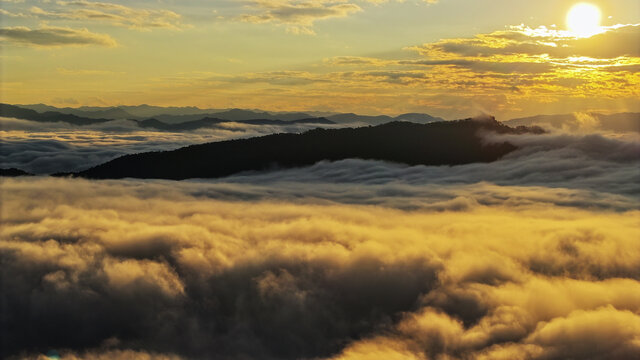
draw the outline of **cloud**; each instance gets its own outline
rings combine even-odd
[[[203,79],[203,81],[246,84],[261,83],[273,85],[288,86],[300,86],[330,81],[327,79],[312,73],[304,71],[271,71],[273,72],[247,73],[240,75],[228,76],[230,75],[218,75]]]
[[[325,59],[323,63],[332,66],[352,66],[359,67],[368,66],[381,67],[385,66],[390,67],[394,66],[411,67],[418,67],[449,66],[471,70],[477,73],[485,73],[489,72],[504,73],[543,73],[548,72],[554,69],[556,65],[551,63],[513,62],[497,62],[477,60],[455,59],[425,60],[388,60],[365,57],[343,56]]]
[[[184,182],[138,181],[90,181],[78,179],[35,178],[27,179],[3,179],[3,226],[0,232],[0,258],[2,262],[2,356],[46,353],[53,349],[68,358],[107,354],[116,359],[137,356],[248,358],[394,358],[525,358],[534,359],[638,357],[640,291],[638,210],[614,211],[585,207],[567,207],[536,200],[514,204],[509,200],[523,191],[503,185],[501,202],[483,205],[480,191],[476,193],[475,205],[462,210],[425,209],[406,211],[380,206],[347,205],[338,202],[318,203],[309,198],[295,202],[279,200],[229,201],[204,195],[209,184]],[[554,188],[535,188],[530,192],[541,198],[555,196]],[[468,189],[450,184],[452,193],[464,194]]]
[[[336,162],[322,162],[306,168],[270,171],[266,173],[238,174],[212,182],[255,185],[274,184],[275,188],[261,195],[245,188],[222,188],[229,196],[258,198],[280,196],[289,201],[306,194],[335,201],[335,196],[327,195],[323,189],[338,189],[350,203],[370,203],[386,192],[386,205],[409,208],[428,206],[430,200],[421,201],[429,192],[424,188],[432,185],[489,183],[513,186],[546,186],[595,192],[589,206],[602,206],[616,208],[635,208],[634,201],[623,201],[609,197],[597,199],[603,193],[637,197],[640,193],[640,175],[637,171],[640,148],[638,136],[573,131],[531,136],[523,135],[510,136],[483,134],[485,141],[501,143],[506,141],[518,146],[518,150],[495,162],[442,167],[434,166],[413,166],[355,159]],[[38,174],[78,171],[100,164],[125,154],[173,149],[194,144],[263,135],[279,132],[301,132],[317,127],[313,124],[289,126],[252,126],[231,123],[218,128],[178,133],[151,131],[142,131],[132,122],[123,120],[85,127],[81,130],[71,125],[59,123],[45,124],[13,119],[2,119],[3,144],[0,148],[0,167],[9,168],[14,167]],[[570,206],[588,206],[571,198],[571,194],[556,194],[559,204]],[[380,185],[378,188],[357,189],[361,184]],[[298,184],[316,183],[312,190]],[[436,207],[450,206],[434,201]],[[460,198],[460,204],[451,206],[466,206]]]
[[[252,12],[240,15],[237,19],[244,22],[255,23],[272,23],[285,26],[288,32],[296,34],[301,34],[314,35],[313,25],[316,21],[334,18],[343,18],[364,10],[355,1],[345,0],[321,0],[317,1],[299,0],[250,0],[247,6]],[[393,1],[401,2],[404,0],[360,0],[361,3],[367,3],[377,5]],[[437,0],[422,0],[428,4],[434,4],[438,2]]]
[[[111,47],[117,46],[117,42],[107,34],[100,34],[91,32],[86,29],[75,29],[64,27],[43,26],[37,29],[32,29],[22,26],[8,27],[0,28],[0,39],[6,42],[21,45],[39,47],[81,46],[93,45]]]
[[[423,359],[424,355],[435,356],[449,355],[454,359],[464,358],[470,355],[475,359],[555,359],[574,358],[587,359],[632,358],[638,355],[640,351],[637,341],[640,330],[640,317],[632,311],[620,311],[611,306],[606,306],[593,310],[576,310],[567,316],[540,323],[535,330],[525,338],[520,337],[528,332],[519,321],[527,320],[515,310],[502,310],[495,316],[485,317],[480,324],[466,329],[460,321],[434,308],[427,308],[418,314],[412,314],[399,324],[396,331],[400,334],[393,337],[379,337],[358,342],[346,349],[343,355],[333,358],[338,359],[364,358],[379,353],[379,349],[387,347],[389,343],[393,344],[392,350],[387,356],[393,358]],[[483,345],[491,344],[494,340],[497,343],[482,349]],[[514,335],[516,341],[510,341],[509,337]],[[405,349],[413,349],[412,353]]]
[[[323,63],[332,66],[364,66],[362,65],[371,66],[383,66],[388,65],[394,61],[386,61],[386,60],[368,57],[350,56],[336,56],[338,57],[327,58],[323,60]]]
[[[351,65],[366,66],[451,66],[468,69],[480,73],[492,72],[503,73],[528,73],[532,74],[547,73],[559,69],[577,70],[582,69],[618,71],[632,71],[640,62],[640,48],[626,45],[640,42],[640,25],[618,25],[606,28],[600,33],[587,38],[578,38],[565,31],[551,30],[544,27],[533,29],[521,25],[505,30],[484,34],[478,34],[471,38],[444,39],[436,42],[406,48],[422,54],[426,59],[383,59],[349,56],[334,57],[323,62],[328,65],[339,66]]]
[[[285,25],[288,31],[297,34],[315,34],[312,28],[315,21],[331,18],[336,18],[345,17],[351,14],[362,11],[361,7],[355,4],[339,0],[325,0],[312,2],[308,1],[292,0],[259,0],[252,1],[250,7],[258,13],[241,15],[238,19],[243,22],[258,23],[273,23]]]
[[[552,63],[520,62],[498,62],[458,59],[453,59],[449,60],[401,60],[396,63],[400,65],[444,66],[451,66],[470,70],[477,73],[485,73],[489,72],[496,73],[504,73],[509,74],[514,73],[537,74],[546,73],[551,71],[557,66]]]
[[[5,16],[16,18],[21,18],[29,16],[22,13],[15,13],[4,9],[0,9],[0,15]]]
[[[561,59],[587,57],[598,59],[613,59],[623,57],[640,57],[640,49],[636,46],[626,46],[640,41],[640,24],[620,25],[604,28],[603,32],[586,38],[576,37],[572,34],[565,31],[553,30],[542,27],[535,29],[523,26],[512,27],[508,30],[498,31],[486,34],[479,34],[472,38],[445,39],[437,42],[411,48],[426,56],[444,56],[449,54],[467,57],[476,57],[509,56],[518,55],[531,57],[546,55],[554,59]]]
[[[287,200],[301,197],[303,193],[325,199],[324,188],[332,189],[342,195],[336,197],[346,202],[375,204],[381,197],[386,198],[385,204],[408,208],[428,206],[430,202],[436,207],[445,205],[438,203],[438,199],[430,198],[428,186],[455,184],[476,184],[484,182],[510,186],[535,186],[592,191],[599,193],[592,200],[605,193],[627,196],[636,199],[640,194],[638,166],[640,155],[640,144],[634,135],[629,139],[611,138],[596,134],[580,135],[569,135],[560,133],[534,136],[509,136],[485,135],[488,141],[502,142],[506,141],[516,145],[519,149],[499,160],[491,163],[482,163],[454,166],[412,166],[354,159],[336,162],[322,162],[307,168],[282,170],[264,173],[239,174],[211,182],[263,185],[272,184],[287,191],[278,192],[270,191],[269,196],[289,194]],[[558,195],[555,204],[569,206],[596,206],[597,201],[585,203],[573,202],[572,195]],[[455,196],[443,196],[448,191],[438,186],[436,193],[440,194],[440,200],[453,200]],[[604,203],[611,205],[618,203],[609,197]],[[311,190],[297,184],[315,184]],[[495,202],[488,197],[481,200],[483,204]],[[363,185],[372,185],[368,188],[358,188]],[[496,194],[496,198],[500,198],[505,194]],[[457,205],[464,207],[464,201]],[[335,201],[335,196],[327,198]],[[541,197],[534,201],[543,201]]]
[[[46,10],[36,6],[32,6],[29,10],[31,15],[42,19],[86,21],[94,23],[97,22],[104,22],[116,26],[126,27],[131,29],[144,30],[148,30],[160,28],[179,30],[189,26],[181,23],[181,15],[173,11],[162,9],[144,9],[134,8],[118,4],[102,2],[97,2],[82,0],[75,0],[73,1],[57,1],[55,10]]]
[[[122,155],[141,152],[167,150],[200,143],[256,136],[282,132],[300,132],[317,127],[312,124],[298,124],[287,126],[257,126],[234,123],[226,123],[214,128],[197,130],[193,132],[167,132],[143,130],[132,121],[124,120],[116,120],[94,125],[79,127],[63,123],[44,123],[8,118],[0,118],[2,145],[0,149],[0,167],[8,168],[15,167],[37,174],[79,171],[105,162]],[[57,99],[66,102],[74,99]]]

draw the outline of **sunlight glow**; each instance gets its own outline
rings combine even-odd
[[[567,26],[572,33],[579,37],[589,37],[598,33],[601,31],[600,23],[601,19],[601,13],[598,7],[594,5],[586,3],[581,3],[572,7],[567,16]]]

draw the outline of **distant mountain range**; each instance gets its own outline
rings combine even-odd
[[[17,106],[6,104],[0,104],[0,116],[16,118],[41,122],[64,122],[76,125],[89,125],[111,121],[113,119],[95,118],[88,118],[79,116],[72,114],[65,114],[53,111],[39,112],[29,109],[22,108]]]
[[[173,115],[169,114],[161,114],[154,116],[154,118],[165,123],[174,124],[198,120],[205,118],[214,118],[228,121],[241,122],[253,120],[271,120],[285,122],[290,122],[305,119],[315,118],[311,115],[306,113],[290,113],[274,114],[249,110],[235,109],[230,110],[200,114]]]
[[[571,130],[585,129],[590,130],[596,129],[609,131],[624,132],[640,132],[640,113],[627,113],[605,114],[591,112],[591,113],[562,114],[554,115],[540,115],[531,117],[519,118],[503,122],[511,126],[530,126],[535,125],[547,128],[553,128]]]
[[[336,123],[325,118],[303,118],[292,120],[264,119],[260,118],[247,120],[234,120],[208,117],[201,115],[192,115],[198,120],[190,120],[170,123],[161,121],[154,118],[142,120],[138,120],[132,119],[140,128],[151,128],[163,131],[185,131],[216,127],[221,124],[231,122],[242,123],[250,125],[273,125],[280,126],[300,124],[308,124],[331,125]],[[6,104],[0,104],[0,116],[17,118],[22,119],[40,122],[64,122],[79,126],[90,125],[114,121],[114,119],[100,118],[92,118],[84,117],[73,114],[68,114],[52,111],[47,111],[41,113],[31,109],[26,109],[18,106]]]
[[[213,113],[223,111],[223,109],[200,109],[196,107],[160,107],[147,105],[106,107],[94,107],[84,106],[76,108],[67,107],[61,108],[43,104],[31,104],[29,105],[16,105],[22,108],[29,109],[39,112],[53,111],[65,114],[71,114],[82,117],[91,118],[126,119],[131,119],[135,118],[144,119],[164,114],[171,115],[184,115]]]
[[[166,124],[174,124],[190,122],[209,118],[227,121],[244,122],[251,120],[276,120],[282,123],[318,118],[327,120],[334,124],[342,124],[363,123],[371,125],[377,125],[393,121],[407,121],[419,123],[426,123],[444,120],[427,114],[412,113],[404,114],[393,117],[385,115],[373,116],[360,115],[351,113],[341,114],[332,114],[313,112],[295,112],[275,113],[256,110],[230,109],[223,110],[219,109],[200,109],[193,107],[158,107],[146,105],[133,106],[101,107],[58,108],[44,104],[26,105],[14,105],[0,104],[0,116],[4,113],[10,114],[10,109],[1,109],[8,106],[38,112],[42,116],[26,115],[31,117],[26,119],[36,121],[53,121],[57,117],[63,121],[78,125],[122,119],[135,120],[148,120],[152,118]]]
[[[405,122],[393,122],[375,126],[335,129],[314,129],[301,134],[276,134],[259,137],[210,143],[185,147],[177,150],[126,155],[90,169],[72,175],[80,177],[103,179],[130,178],[151,178],[179,180],[193,178],[215,178],[248,171],[262,171],[279,168],[287,168],[311,165],[323,160],[334,161],[351,158],[382,160],[411,165],[452,165],[494,161],[515,150],[516,146],[507,142],[484,144],[479,135],[480,131],[514,134],[531,133],[543,133],[543,129],[522,127],[513,128],[496,121],[492,117],[482,120],[471,119],[420,124]]]
[[[444,120],[442,118],[420,113],[409,113],[396,116],[380,115],[376,116],[360,115],[351,113],[303,112],[268,112],[260,110],[228,109],[202,109],[195,107],[162,107],[146,105],[135,106],[59,108],[43,104],[21,105],[12,105],[0,104],[0,116],[11,116],[11,112],[5,106],[12,106],[41,114],[13,112],[18,117],[29,120],[50,122],[60,121],[78,125],[87,125],[115,120],[127,119],[145,123],[141,127],[180,131],[184,129],[196,130],[199,123],[206,127],[227,121],[244,122],[250,124],[269,124],[266,120],[274,120],[270,125],[287,125],[293,122],[311,123],[311,119],[319,119],[314,123],[323,124],[359,124],[378,125],[394,121],[406,121],[425,124]],[[539,126],[570,130],[576,130],[582,128],[612,131],[629,131],[640,132],[640,113],[629,113],[607,114],[590,112],[586,113],[547,115],[540,115],[507,120],[503,123],[515,126]],[[185,125],[173,127],[166,125],[183,124]],[[158,127],[149,125],[156,123]],[[213,121],[204,119],[218,119]]]
[[[409,113],[400,115],[393,117],[385,115],[371,116],[352,114],[354,113],[349,113],[345,114],[339,114],[328,116],[326,118],[339,124],[347,124],[356,122],[369,124],[372,125],[378,125],[388,123],[394,121],[405,121],[423,124],[444,121],[444,119],[426,114]]]
[[[335,124],[335,123],[325,118],[312,118],[288,121],[264,119],[231,121],[217,118],[211,118],[207,117],[198,120],[176,123],[165,123],[154,118],[150,119],[137,121],[138,125],[143,128],[152,128],[164,131],[185,131],[196,130],[202,128],[212,128],[225,123],[233,122],[251,125],[270,125],[281,126],[297,124],[307,124],[330,125]]]

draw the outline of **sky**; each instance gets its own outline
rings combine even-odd
[[[496,124],[486,116],[453,123],[414,126],[444,127],[467,138],[468,125],[480,120],[483,130],[474,133],[484,145],[512,147],[513,151],[494,161],[442,166],[412,165],[369,159],[324,160],[307,167],[282,167],[276,155],[268,168],[217,178],[183,180],[135,179],[101,180],[49,174],[81,171],[126,155],[171,150],[202,143],[308,131],[319,124],[260,124],[226,122],[194,130],[166,131],[121,118],[82,126],[63,122],[0,117],[0,169],[17,168],[36,175],[0,178],[0,358],[44,360],[198,359],[321,360],[491,360],[640,359],[640,134],[636,114],[613,117],[589,113],[640,112],[640,2],[636,0],[575,0],[159,0],[102,2],[82,0],[0,0],[0,103],[16,104],[44,103],[60,107],[136,105],[187,106],[294,111],[349,112],[369,115],[419,112],[454,120],[488,112],[500,120],[540,114],[568,114],[535,120],[523,119],[505,125],[536,124],[547,131],[495,133]],[[191,150],[174,152],[170,169],[194,161],[209,162]],[[446,159],[458,156],[446,147],[432,153]],[[369,125],[355,121],[323,126],[337,128]],[[452,147],[466,148],[467,142],[452,137]],[[219,153],[232,169],[235,157]]]
[[[44,103],[59,106],[103,106],[149,104],[164,106],[198,106],[204,108],[241,108],[286,111],[310,110],[394,115],[409,112],[422,112],[447,118],[459,118],[488,112],[503,120],[528,115],[595,111],[608,112],[640,111],[640,5],[636,0],[588,1],[602,12],[599,30],[588,35],[567,31],[567,12],[580,1],[434,0],[323,0],[109,1],[2,0],[0,34],[2,74],[1,102],[17,104]]]

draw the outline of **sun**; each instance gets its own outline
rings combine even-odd
[[[600,23],[601,19],[601,13],[599,8],[594,5],[586,3],[579,3],[572,7],[567,16],[567,24],[570,31],[577,36],[582,37],[589,37],[601,31]]]

